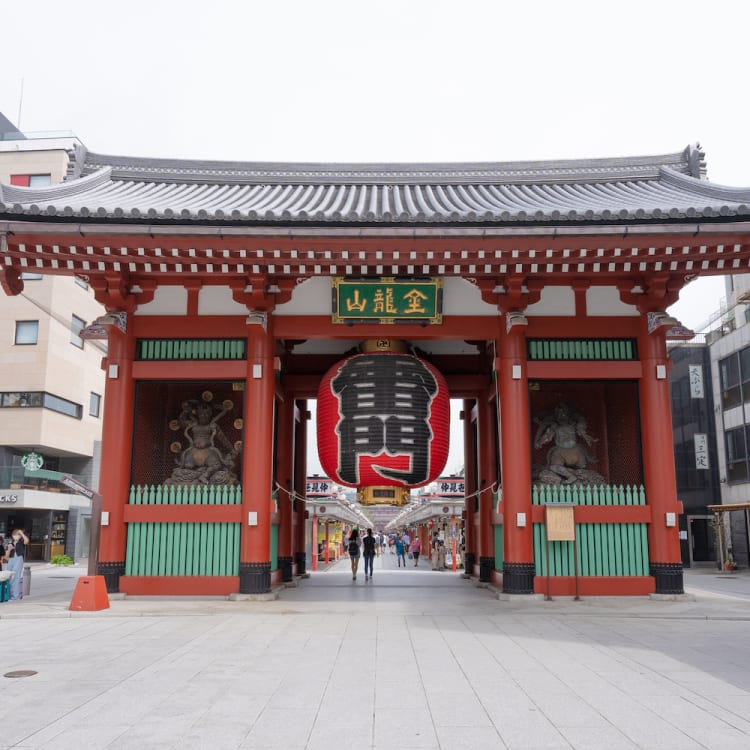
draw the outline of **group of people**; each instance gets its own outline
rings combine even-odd
[[[23,580],[24,560],[26,553],[26,546],[29,542],[29,538],[22,529],[14,529],[9,540],[0,535],[0,570],[7,564],[7,570],[11,573],[10,580],[10,600],[18,600],[23,598]]]
[[[353,580],[356,582],[360,556],[364,559],[365,580],[371,580],[373,573],[373,564],[375,556],[385,549],[387,537],[381,534],[374,534],[372,529],[368,528],[364,537],[360,537],[359,530],[355,527],[351,532],[346,544],[346,550],[350,559]],[[421,550],[421,542],[417,536],[410,540],[408,533],[401,535],[393,535],[390,539],[391,553],[397,554],[398,566],[406,568],[406,555],[415,562],[413,566],[417,567]]]

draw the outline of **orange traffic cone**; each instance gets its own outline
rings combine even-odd
[[[82,576],[78,580],[69,608],[70,610],[79,611],[94,611],[109,608],[109,601],[105,581],[103,576]]]

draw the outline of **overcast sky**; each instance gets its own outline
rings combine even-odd
[[[749,102],[747,97],[749,4],[746,0],[701,2],[658,0],[601,1],[399,0],[242,1],[210,0],[103,2],[91,0],[36,0],[0,6],[3,60],[0,82],[0,111],[24,131],[71,130],[94,152],[128,155],[262,161],[490,161],[618,156],[673,153],[696,141],[706,150],[709,179],[725,185],[750,186]],[[718,307],[723,285],[717,280],[689,285],[675,311],[684,322],[694,328]]]

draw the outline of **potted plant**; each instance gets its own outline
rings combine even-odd
[[[731,552],[726,555],[723,566],[725,571],[734,571],[737,569],[737,565],[735,561]]]

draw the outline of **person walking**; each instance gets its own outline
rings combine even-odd
[[[368,527],[367,533],[363,540],[363,554],[365,574],[365,580],[372,579],[373,571],[373,564],[376,548],[376,540],[372,533],[372,529]]]
[[[6,548],[5,558],[8,564],[8,570],[14,573],[11,580],[10,591],[10,600],[19,600],[23,598],[23,574],[24,568],[25,548],[29,541],[28,537],[22,529],[13,529],[10,543]]]
[[[352,574],[352,579],[356,581],[358,566],[360,555],[361,540],[359,537],[358,528],[353,528],[348,541],[347,550],[350,558]]]
[[[417,567],[420,553],[421,549],[421,544],[419,539],[416,534],[411,544],[411,552],[414,562],[414,566]]]
[[[439,569],[438,565],[438,561],[440,542],[438,534],[434,532],[433,538],[431,544],[431,558],[432,570],[434,571]]]
[[[398,562],[398,567],[401,567],[402,560],[404,568],[406,567],[405,548],[404,542],[401,538],[397,536],[394,543],[397,558]]]

